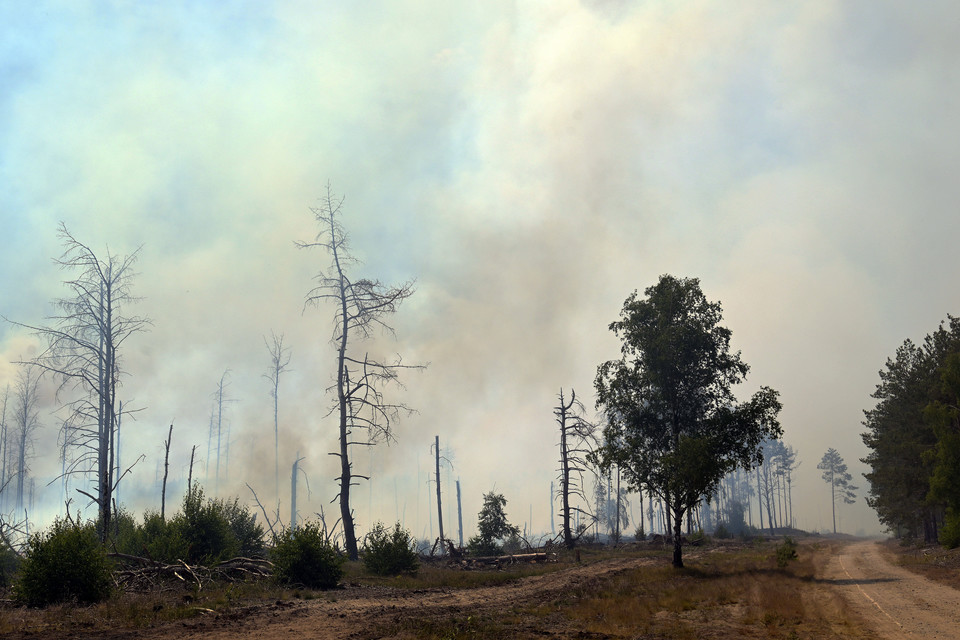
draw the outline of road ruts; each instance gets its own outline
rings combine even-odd
[[[888,562],[875,541],[859,541],[842,546],[831,560],[823,579],[838,589],[854,609],[870,621],[880,638],[960,639],[960,591],[934,582]]]

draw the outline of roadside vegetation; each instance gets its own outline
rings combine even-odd
[[[455,607],[412,607],[390,616],[373,613],[355,622],[369,637],[396,634],[412,637],[535,637],[543,630],[564,634],[575,628],[596,636],[633,637],[643,634],[666,638],[712,637],[704,629],[752,637],[864,637],[852,618],[837,635],[835,613],[824,612],[818,592],[827,589],[813,580],[819,562],[832,551],[814,536],[795,543],[789,539],[704,539],[688,551],[688,565],[679,571],[672,566],[672,545],[659,542],[634,542],[617,546],[589,545],[570,551],[557,544],[548,548],[554,562],[516,564],[470,571],[457,558],[416,557],[416,572],[402,563],[385,572],[362,555],[359,561],[348,561],[343,550],[335,549],[332,565],[339,576],[336,589],[323,588],[288,575],[235,580],[208,580],[199,586],[177,579],[142,592],[114,590],[110,596],[95,604],[81,605],[78,599],[42,607],[18,606],[8,599],[0,611],[0,636],[29,633],[42,638],[77,632],[120,631],[153,628],[175,621],[190,625],[218,624],[217,620],[237,620],[310,606],[333,607],[351,601],[399,602],[460,589],[471,605]],[[402,528],[381,526],[360,548],[365,554],[381,552],[383,561],[406,557],[414,542]],[[280,548],[291,554],[290,540],[307,540],[312,548],[328,549],[322,529],[307,525],[264,548],[264,556],[282,565]],[[511,583],[519,586],[500,592]]]

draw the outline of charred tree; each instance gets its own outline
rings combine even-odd
[[[393,439],[393,426],[401,414],[409,414],[412,410],[403,404],[389,401],[383,390],[392,383],[398,383],[401,369],[423,368],[419,365],[404,365],[400,356],[390,362],[373,358],[357,345],[381,330],[392,334],[393,330],[386,320],[414,290],[411,281],[396,287],[389,287],[376,280],[352,278],[348,270],[357,262],[349,250],[348,237],[340,221],[343,199],[334,197],[329,185],[319,207],[310,208],[320,228],[314,241],[297,243],[300,248],[320,247],[326,250],[331,260],[329,267],[316,277],[317,285],[307,293],[306,300],[307,305],[334,304],[334,326],[332,340],[336,350],[335,383],[327,390],[337,395],[329,413],[338,415],[339,449],[331,454],[339,458],[340,468],[338,496],[346,551],[351,559],[358,559],[358,547],[350,501],[350,491],[356,479],[370,479],[353,471],[350,456],[353,445],[370,446],[380,441]]]
[[[71,295],[54,301],[57,312],[48,319],[48,326],[33,326],[21,323],[14,324],[35,331],[47,344],[46,348],[30,362],[59,380],[58,399],[64,391],[76,392],[72,399],[65,402],[72,416],[73,442],[77,454],[71,461],[66,473],[94,473],[95,478],[92,494],[78,489],[98,506],[101,536],[105,537],[110,528],[116,483],[120,481],[120,474],[115,474],[116,430],[123,407],[119,405],[118,393],[122,376],[121,349],[131,337],[148,328],[149,319],[123,314],[124,305],[136,301],[131,292],[138,249],[128,256],[117,256],[108,251],[103,259],[71,235],[62,222],[57,231],[65,249],[57,261],[62,269],[75,275],[65,281]]]
[[[565,401],[562,388],[559,393],[559,403],[554,410],[560,434],[560,467],[559,471],[562,529],[563,540],[566,547],[573,549],[580,532],[575,535],[571,527],[571,514],[576,513],[585,513],[582,509],[571,505],[571,497],[579,496],[584,502],[589,502],[584,492],[583,475],[588,468],[586,458],[597,444],[596,426],[583,417],[586,408],[576,398],[575,390],[571,390],[570,402]]]

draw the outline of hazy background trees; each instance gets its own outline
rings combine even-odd
[[[281,375],[287,372],[291,359],[290,347],[284,347],[284,335],[271,331],[271,336],[269,341],[264,337],[264,341],[270,356],[270,366],[264,377],[270,382],[270,396],[273,400],[273,412],[275,455],[275,497],[279,508],[280,499],[279,484],[279,392]]]

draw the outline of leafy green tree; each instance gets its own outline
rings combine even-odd
[[[823,471],[822,479],[830,485],[833,521],[833,533],[837,534],[836,517],[836,503],[838,496],[845,504],[851,504],[855,502],[856,491],[858,487],[851,484],[852,476],[847,470],[847,466],[838,452],[832,448],[828,448],[817,468]]]
[[[684,515],[704,498],[713,494],[722,478],[738,466],[748,469],[762,461],[762,439],[779,437],[782,431],[777,418],[781,407],[776,390],[763,386],[747,403],[737,403],[732,387],[743,381],[750,369],[737,352],[730,352],[731,330],[721,326],[721,304],[705,299],[697,279],[679,279],[666,274],[639,299],[635,291],[625,302],[619,319],[609,327],[623,342],[620,359],[600,364],[595,381],[599,406],[605,411],[604,444],[593,457],[603,468],[619,465],[632,490],[642,490],[661,496],[672,517],[675,567],[682,567],[681,529]]]
[[[520,532],[518,527],[509,523],[507,517],[505,509],[507,501],[503,495],[491,491],[484,495],[483,505],[478,515],[478,535],[471,539],[468,544],[470,551],[476,555],[494,555],[500,552],[501,548],[498,542],[511,536],[518,536]]]

